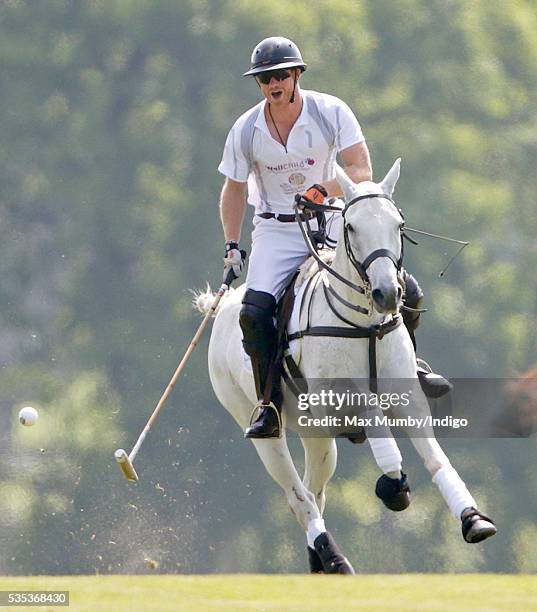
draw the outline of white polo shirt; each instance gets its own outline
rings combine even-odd
[[[222,160],[217,170],[227,177],[238,182],[248,182],[248,202],[255,207],[256,215],[263,212],[292,213],[295,194],[300,193],[315,183],[320,183],[335,177],[334,165],[337,153],[351,146],[364,141],[362,130],[353,112],[344,102],[334,96],[302,89],[303,105],[301,112],[288,137],[287,149],[271,135],[266,122],[264,110],[267,102],[264,100],[241,116],[234,124],[227,137]]]

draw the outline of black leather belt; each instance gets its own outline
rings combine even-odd
[[[273,218],[280,222],[288,223],[296,221],[296,218],[294,214],[285,214],[265,213],[261,213],[256,215],[264,219],[271,219]],[[311,217],[306,215],[302,213],[299,218],[303,221]]]

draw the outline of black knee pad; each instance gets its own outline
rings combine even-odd
[[[422,306],[424,296],[423,292],[416,279],[403,268],[402,273],[403,280],[405,284],[405,294],[404,305],[414,309],[420,309]],[[402,312],[404,324],[413,330],[419,326],[420,313],[409,311],[403,309]]]
[[[268,350],[273,350],[276,342],[276,330],[273,319],[276,309],[276,300],[274,296],[269,293],[248,289],[245,294],[242,301],[242,306],[239,318],[240,325],[243,335],[243,345],[247,353],[251,356],[256,356],[259,354],[266,354]]]

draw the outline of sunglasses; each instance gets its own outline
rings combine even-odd
[[[278,81],[282,81],[290,77],[290,72],[284,69],[279,69],[277,70],[269,71],[260,73],[256,75],[256,76],[260,83],[267,85],[269,84],[272,78],[276,79]]]

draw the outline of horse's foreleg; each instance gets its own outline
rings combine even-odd
[[[365,427],[365,433],[376,462],[378,467],[383,473],[391,478],[397,479],[401,477],[402,461],[402,457],[398,446],[388,426],[379,424],[384,416],[381,408],[370,408],[365,416],[366,420],[371,423]]]
[[[426,468],[432,476],[432,481],[437,485],[443,498],[454,516],[459,519],[463,510],[469,507],[475,506],[476,502],[468,490],[465,484],[434,437],[411,438],[412,442],[418,453],[422,458]]]
[[[402,457],[398,446],[395,440],[388,430],[386,437],[376,437],[371,435],[367,435],[367,439],[374,456],[376,462],[380,470],[385,474],[392,478],[400,478],[402,466]]]
[[[403,511],[410,505],[410,489],[406,476],[402,471],[402,457],[397,443],[388,427],[379,425],[366,426],[367,439],[377,464],[383,474],[377,481],[375,489],[376,494],[386,507],[393,511]],[[374,420],[375,416],[381,416],[380,410],[370,412],[368,416]]]
[[[496,534],[496,529],[491,519],[478,511],[476,502],[463,481],[434,437],[430,438],[411,438],[413,445],[422,458],[427,469],[454,517],[462,521],[462,534],[467,543],[476,543]]]

